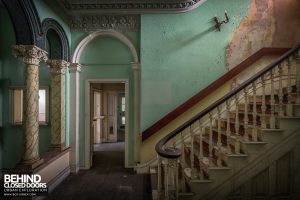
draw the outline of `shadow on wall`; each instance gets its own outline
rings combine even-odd
[[[187,30],[183,32],[178,36],[177,35],[178,40],[177,41],[179,42],[173,43],[173,45],[170,45],[169,50],[166,51],[165,54],[168,52],[170,53],[175,51],[176,50],[182,49],[188,47],[189,47],[190,44],[195,42],[212,32],[216,32],[217,31],[214,25],[214,22],[212,18],[208,23],[212,25],[211,26],[205,30],[196,34],[195,35],[188,38],[185,36],[190,35],[188,30]]]

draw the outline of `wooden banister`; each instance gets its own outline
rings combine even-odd
[[[177,117],[195,105],[200,101],[210,94],[217,90],[220,86],[234,77],[240,73],[252,64],[264,56],[281,55],[287,52],[291,48],[262,48],[235,67],[213,82],[205,88],[189,99],[174,110],[169,113],[162,118],[144,131],[142,133],[142,140],[144,141],[151,136],[157,132],[172,121]]]
[[[158,142],[155,147],[156,152],[161,156],[165,158],[172,159],[180,157],[181,153],[181,149],[174,149],[174,151],[170,152],[165,150],[163,147],[168,141],[174,137],[179,133],[188,127],[197,120],[201,118],[220,105],[229,99],[233,97],[239,93],[239,92],[258,79],[274,68],[296,52],[300,49],[300,43],[298,43],[295,47],[291,49],[275,60],[275,61],[259,72],[246,81],[236,88],[231,91],[196,115],[185,123],[167,135]]]

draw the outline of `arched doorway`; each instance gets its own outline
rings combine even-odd
[[[124,84],[125,89],[124,92],[128,108],[125,110],[128,110],[126,118],[128,122],[125,127],[125,167],[133,167],[135,162],[134,157],[134,152],[137,152],[135,148],[137,145],[135,134],[139,130],[135,128],[136,117],[140,117],[136,113],[135,104],[138,103],[135,98],[140,95],[135,91],[140,87],[135,87],[135,82],[136,75],[133,69],[139,61],[137,51],[132,42],[123,34],[113,30],[106,30],[92,33],[83,39],[77,46],[73,54],[72,63],[77,63],[81,64],[81,72],[77,89],[80,90],[78,100],[79,104],[78,108],[79,128],[79,138],[84,137],[84,144],[79,144],[78,146],[82,147],[81,156],[80,160],[84,159],[84,168],[89,168],[92,163],[92,156],[93,136],[91,122],[92,122],[91,109],[91,99],[93,98],[91,94],[91,89],[94,84],[109,83]],[[125,62],[115,63],[110,61],[115,61],[123,56],[117,55],[117,49],[113,49],[113,46],[122,46],[122,54],[130,55],[130,60],[127,59]],[[99,41],[104,39],[107,49],[103,48]],[[101,57],[103,53],[107,56]],[[110,44],[106,43],[110,40]],[[83,118],[81,110],[84,114]],[[119,58],[113,57],[115,55]]]

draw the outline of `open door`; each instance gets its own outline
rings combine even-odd
[[[124,93],[120,93],[119,96],[118,101],[119,99],[118,112],[119,112],[118,115],[119,115],[118,120],[118,128],[121,130],[125,130],[126,119],[125,116],[125,95]]]
[[[93,121],[94,139],[93,143],[96,144],[101,143],[101,118],[102,120],[103,116],[101,116],[101,92],[96,90],[94,90],[94,110]]]
[[[117,105],[118,103],[117,92],[113,91],[104,91],[103,94],[103,117],[104,115],[103,124],[103,140],[106,142],[117,142]]]
[[[91,90],[92,95],[91,102],[91,126],[91,132],[92,130],[90,141],[90,163],[92,167],[93,162],[94,144],[97,143],[101,143],[101,130],[102,126],[101,121],[102,118],[101,113],[101,91],[93,88]]]

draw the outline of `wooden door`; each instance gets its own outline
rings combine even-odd
[[[106,142],[117,142],[117,105],[118,103],[117,92],[113,91],[104,91],[103,94],[103,117],[104,115],[103,124],[103,138],[105,141]]]
[[[93,164],[94,146],[95,143],[101,143],[101,131],[102,127],[101,120],[102,116],[101,115],[101,97],[102,95],[100,90],[95,89],[92,87],[91,86],[90,95],[91,93],[90,106],[91,111],[90,114],[91,124],[90,144],[90,166],[94,165]]]
[[[93,143],[97,144],[101,143],[101,109],[101,92],[96,90],[94,90],[94,104],[93,121],[94,139]]]

